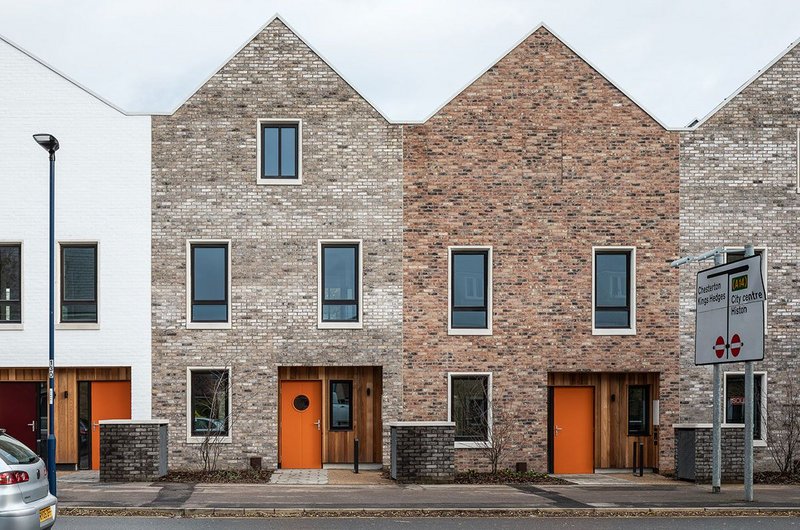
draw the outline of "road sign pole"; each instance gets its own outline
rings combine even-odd
[[[713,409],[712,414],[712,493],[720,493],[721,489],[721,393],[721,372],[719,364],[713,364],[713,390],[712,405]],[[724,256],[720,253],[714,254],[714,261],[715,265],[722,265],[724,261]]]
[[[753,486],[753,452],[754,414],[754,380],[753,365],[752,361],[745,362],[745,394],[744,398],[745,414],[744,482],[745,501],[750,502],[754,501]],[[752,244],[746,244],[744,256],[749,257],[754,255],[754,248]]]

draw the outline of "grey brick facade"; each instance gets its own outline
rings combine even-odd
[[[153,414],[171,421],[170,458],[174,467],[193,466],[198,460],[198,446],[187,442],[187,367],[231,367],[233,417],[231,442],[220,453],[223,467],[245,467],[249,456],[262,456],[266,467],[276,466],[278,438],[278,366],[382,366],[383,421],[398,419],[402,396],[401,350],[402,323],[402,135],[291,30],[276,18],[247,44],[172,115],[153,117],[153,246]],[[208,330],[186,329],[186,242],[190,239],[230,239],[232,282],[232,329]],[[318,239],[363,239],[363,329],[331,330],[317,327]],[[257,185],[257,119],[302,119],[302,184],[295,186]],[[388,462],[388,432],[383,429],[384,462]]]
[[[800,258],[797,223],[800,212],[800,195],[798,191],[798,129],[800,125],[800,48],[795,46],[695,130],[681,134],[680,163],[680,239],[681,255],[695,254],[719,246],[740,246],[747,242],[766,249],[768,304],[765,360],[755,364],[755,371],[767,371],[767,418],[770,405],[786,400],[789,382],[800,374],[800,292],[797,269]],[[711,367],[694,367],[695,275],[702,266],[683,267],[680,274],[681,422],[709,422],[711,418]],[[771,463],[765,447],[755,447],[757,468],[767,468]],[[744,371],[743,363],[724,365],[724,370]],[[712,265],[707,261],[702,268]]]

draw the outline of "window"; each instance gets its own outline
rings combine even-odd
[[[635,334],[635,249],[631,247],[593,248],[593,334],[600,335],[612,335]]]
[[[450,299],[449,328],[449,334],[491,334],[492,317],[491,312],[492,289],[491,280],[491,247],[450,247],[450,282],[449,295]]]
[[[22,320],[21,305],[21,244],[0,244],[0,329],[11,324],[21,324]]]
[[[258,121],[258,163],[259,167],[258,182],[262,184],[299,184],[301,180],[301,120],[268,120],[264,119]]]
[[[98,323],[97,278],[97,244],[61,244],[60,280],[61,288],[61,298],[60,323]]]
[[[724,393],[724,422],[728,424],[745,424],[744,400],[745,388],[744,374],[736,372],[726,372],[724,380],[725,384]],[[766,406],[766,373],[754,373],[754,440],[765,442]]]
[[[455,422],[455,441],[457,447],[482,447],[489,439],[491,431],[491,374],[485,373],[470,373],[468,374],[449,374],[449,421]]]
[[[189,307],[190,317],[188,328],[205,328],[230,327],[230,266],[229,243],[225,241],[194,241],[189,243],[189,254],[190,258],[189,271]]]
[[[195,438],[220,437],[229,437],[230,411],[230,371],[225,369],[190,369],[190,391],[189,416],[190,436]]]
[[[352,430],[353,426],[352,386],[352,381],[332,381],[330,383],[330,430]]]
[[[645,436],[649,435],[650,386],[646,385],[632,385],[628,387],[628,436]]]
[[[362,269],[360,251],[361,244],[357,241],[344,241],[326,242],[320,241],[320,295],[319,326],[325,328],[339,328],[360,327],[361,286],[360,282]]]

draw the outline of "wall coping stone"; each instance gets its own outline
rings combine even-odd
[[[386,425],[390,427],[454,427],[456,422],[436,421],[395,421],[393,422],[387,422]]]
[[[168,425],[170,422],[166,419],[132,420],[134,419],[110,419],[108,420],[100,420],[100,425],[120,425],[143,424],[149,424]]]
[[[673,424],[673,429],[713,429],[713,423],[679,423],[677,424]],[[722,423],[720,428],[729,428],[744,429],[744,424],[736,424]]]

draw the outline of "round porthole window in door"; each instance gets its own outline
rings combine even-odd
[[[293,405],[296,410],[301,412],[307,409],[310,403],[309,398],[305,395],[300,395],[296,396],[293,402]]]

